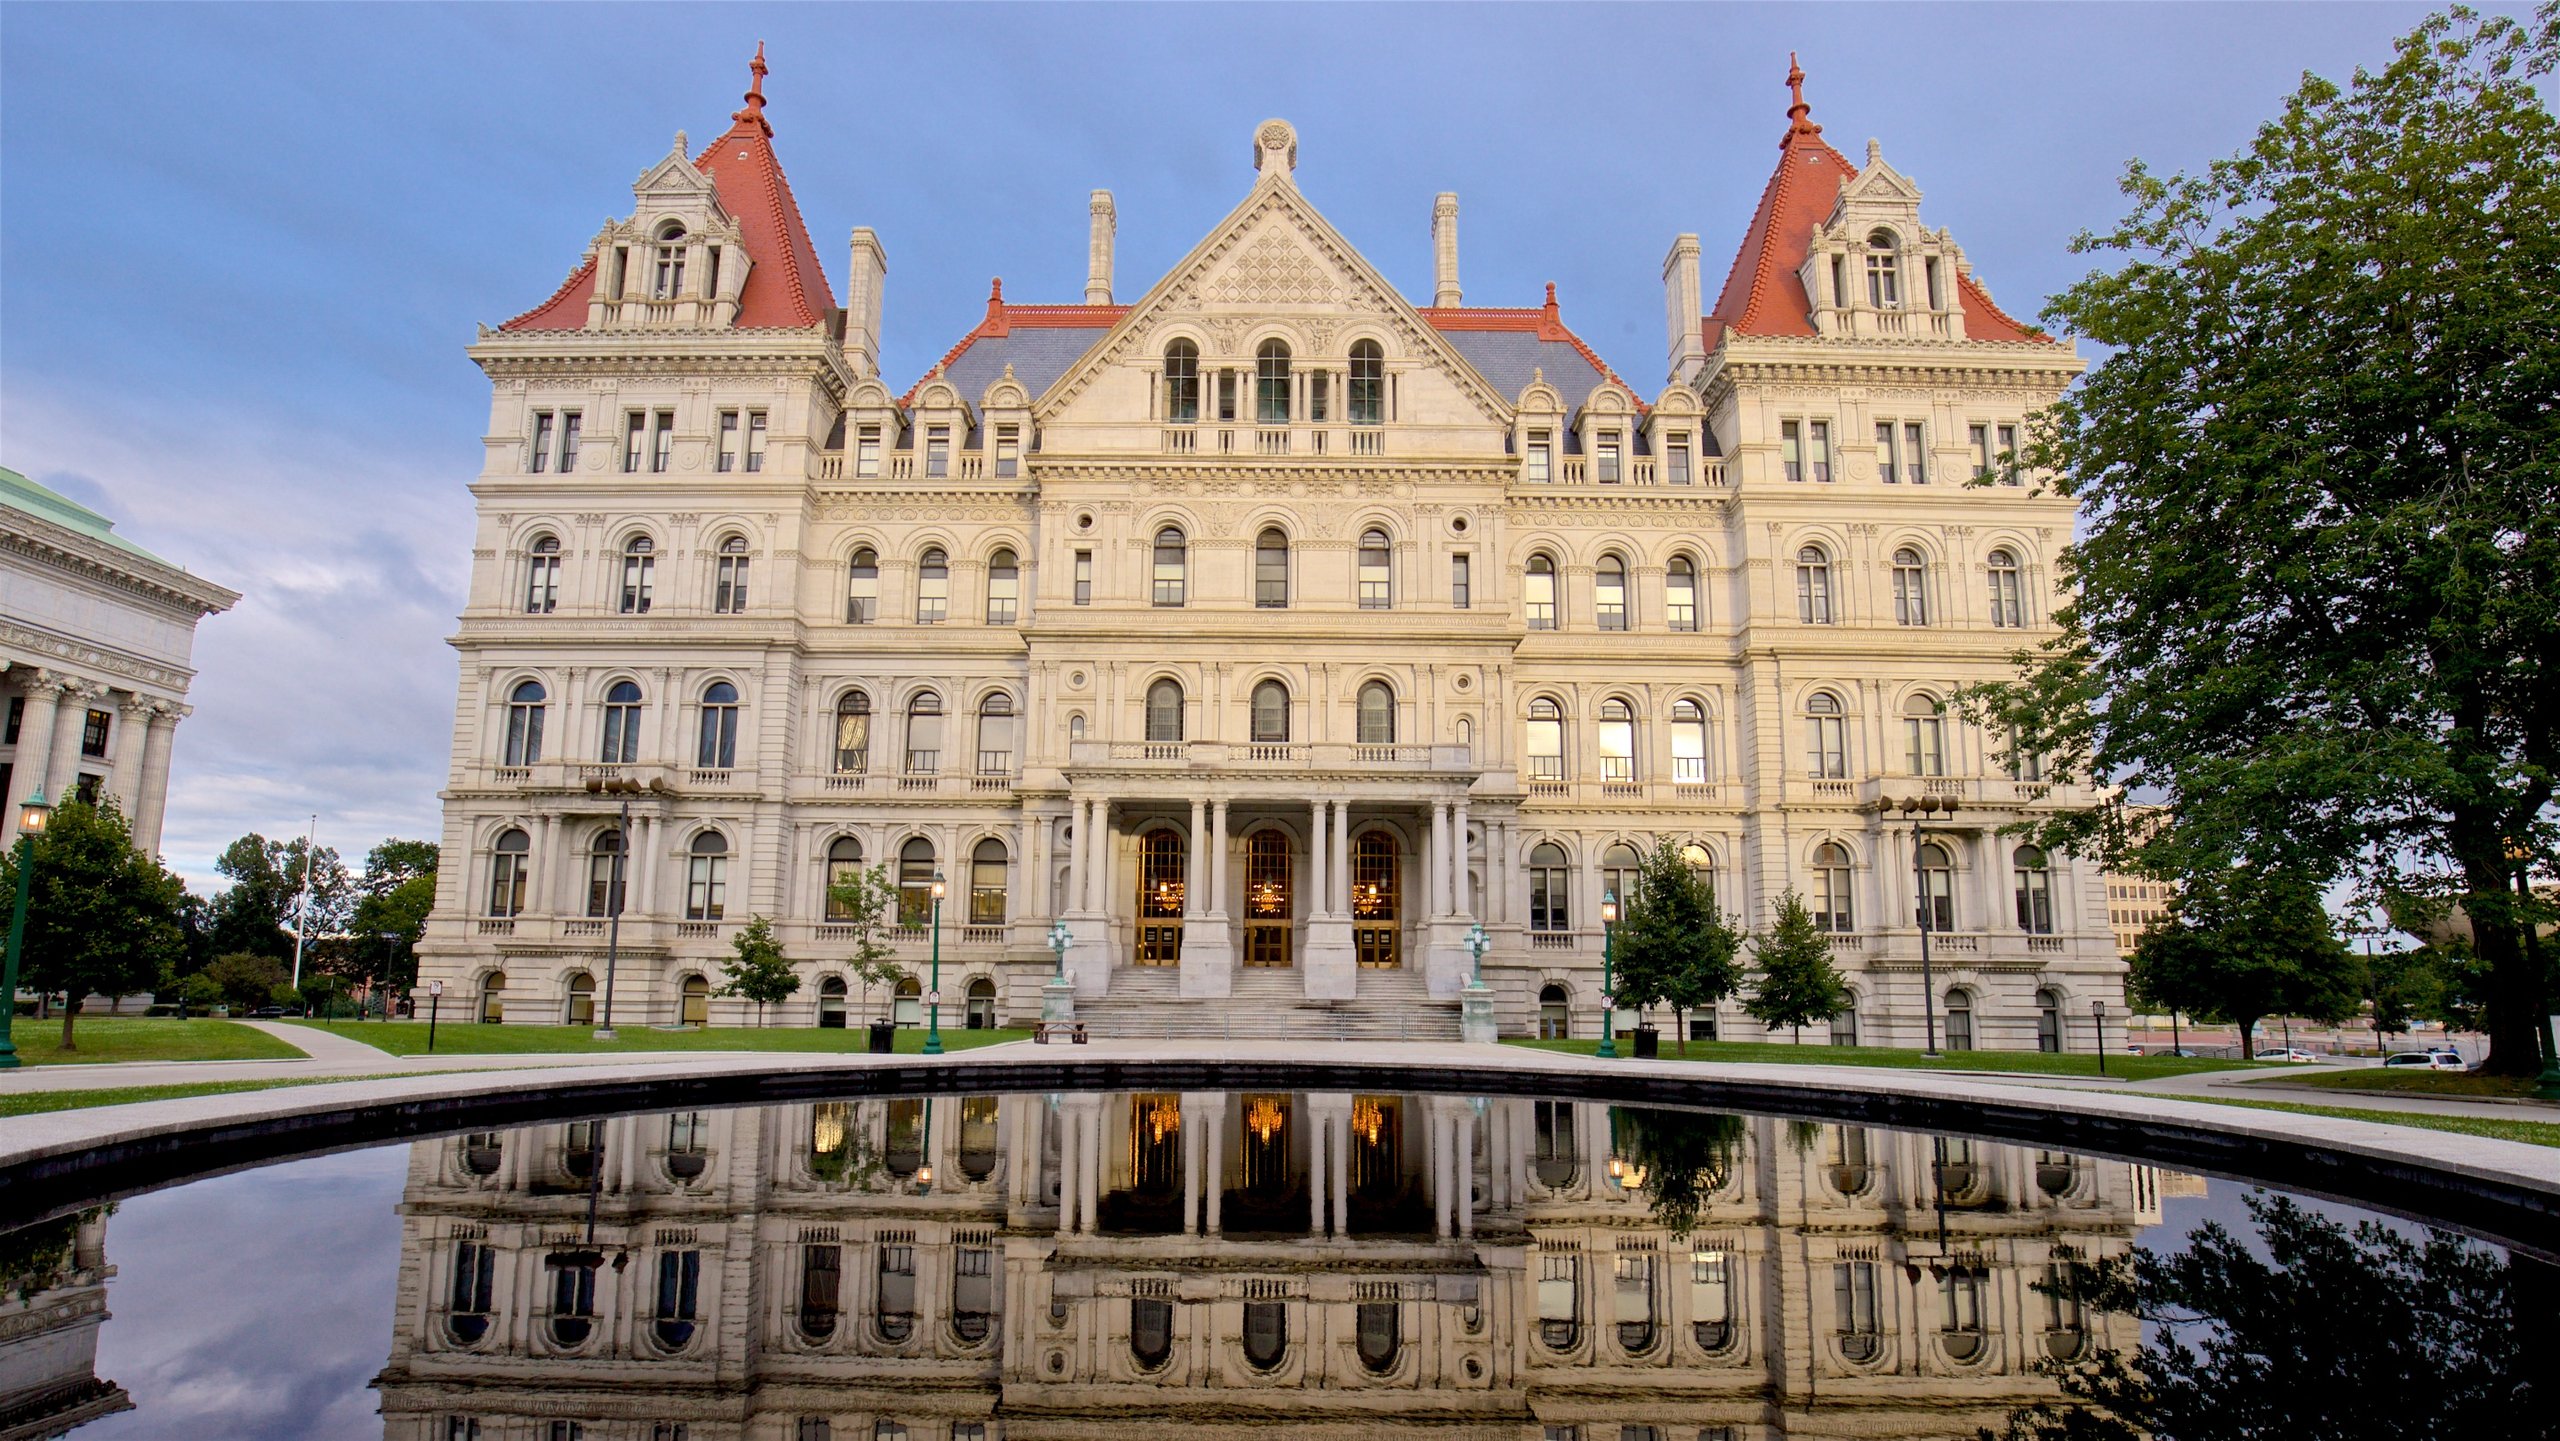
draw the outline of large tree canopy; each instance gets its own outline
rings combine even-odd
[[[2560,55],[2560,7],[2546,3],[2528,24],[2452,11],[2403,38],[2390,65],[2339,84],[2311,76],[2245,150],[2196,174],[2162,178],[2136,162],[2125,179],[2131,215],[2077,246],[2116,261],[2053,300],[2047,318],[2111,351],[2039,424],[2030,458],[2082,502],[2085,531],[2062,560],[2073,597],[2020,682],[1976,694],[1981,710],[2071,777],[2165,792],[2176,822],[2139,847],[2119,813],[2062,817],[2044,837],[2181,877],[2230,865],[2354,879],[2370,894],[2431,893],[2461,901],[2492,977],[2492,1068],[2515,1074],[2537,1066],[2534,1021],[2548,982],[2519,944],[2518,871],[2551,871],[2560,737],[2560,205],[2560,128],[2534,88]]]

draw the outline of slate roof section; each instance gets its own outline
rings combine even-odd
[[[0,467],[0,504],[146,560],[165,565],[169,563],[113,532],[113,523],[104,516],[8,468]]]

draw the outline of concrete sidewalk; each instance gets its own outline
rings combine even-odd
[[[2110,1081],[2097,1078],[1967,1072],[1974,1079],[2040,1088],[2217,1100],[2236,1099],[2360,1110],[2560,1124],[2560,1104],[2523,1100],[2477,1100],[2336,1089],[2298,1084],[2302,1078],[2349,1068],[2306,1065],[2296,1069],[2278,1071],[2252,1070],[2198,1073],[2133,1082]]]

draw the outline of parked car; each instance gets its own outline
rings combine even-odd
[[[2396,1053],[2384,1058],[2382,1065],[2387,1068],[2462,1072],[2469,1068],[2457,1052],[2447,1051],[2416,1051]]]
[[[2300,1049],[2279,1048],[2263,1048],[2256,1051],[2255,1058],[2264,1061],[2274,1061],[2292,1063],[2309,1063],[2317,1061],[2318,1057],[2311,1053]]]
[[[268,1005],[256,1008],[249,1012],[249,1017],[255,1019],[269,1019],[280,1018],[285,1015],[285,1008],[275,1005]]]

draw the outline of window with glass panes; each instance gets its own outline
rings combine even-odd
[[[1016,623],[1020,581],[1018,560],[1014,552],[1009,549],[998,549],[990,558],[988,566],[985,620],[988,625],[1011,625]]]

